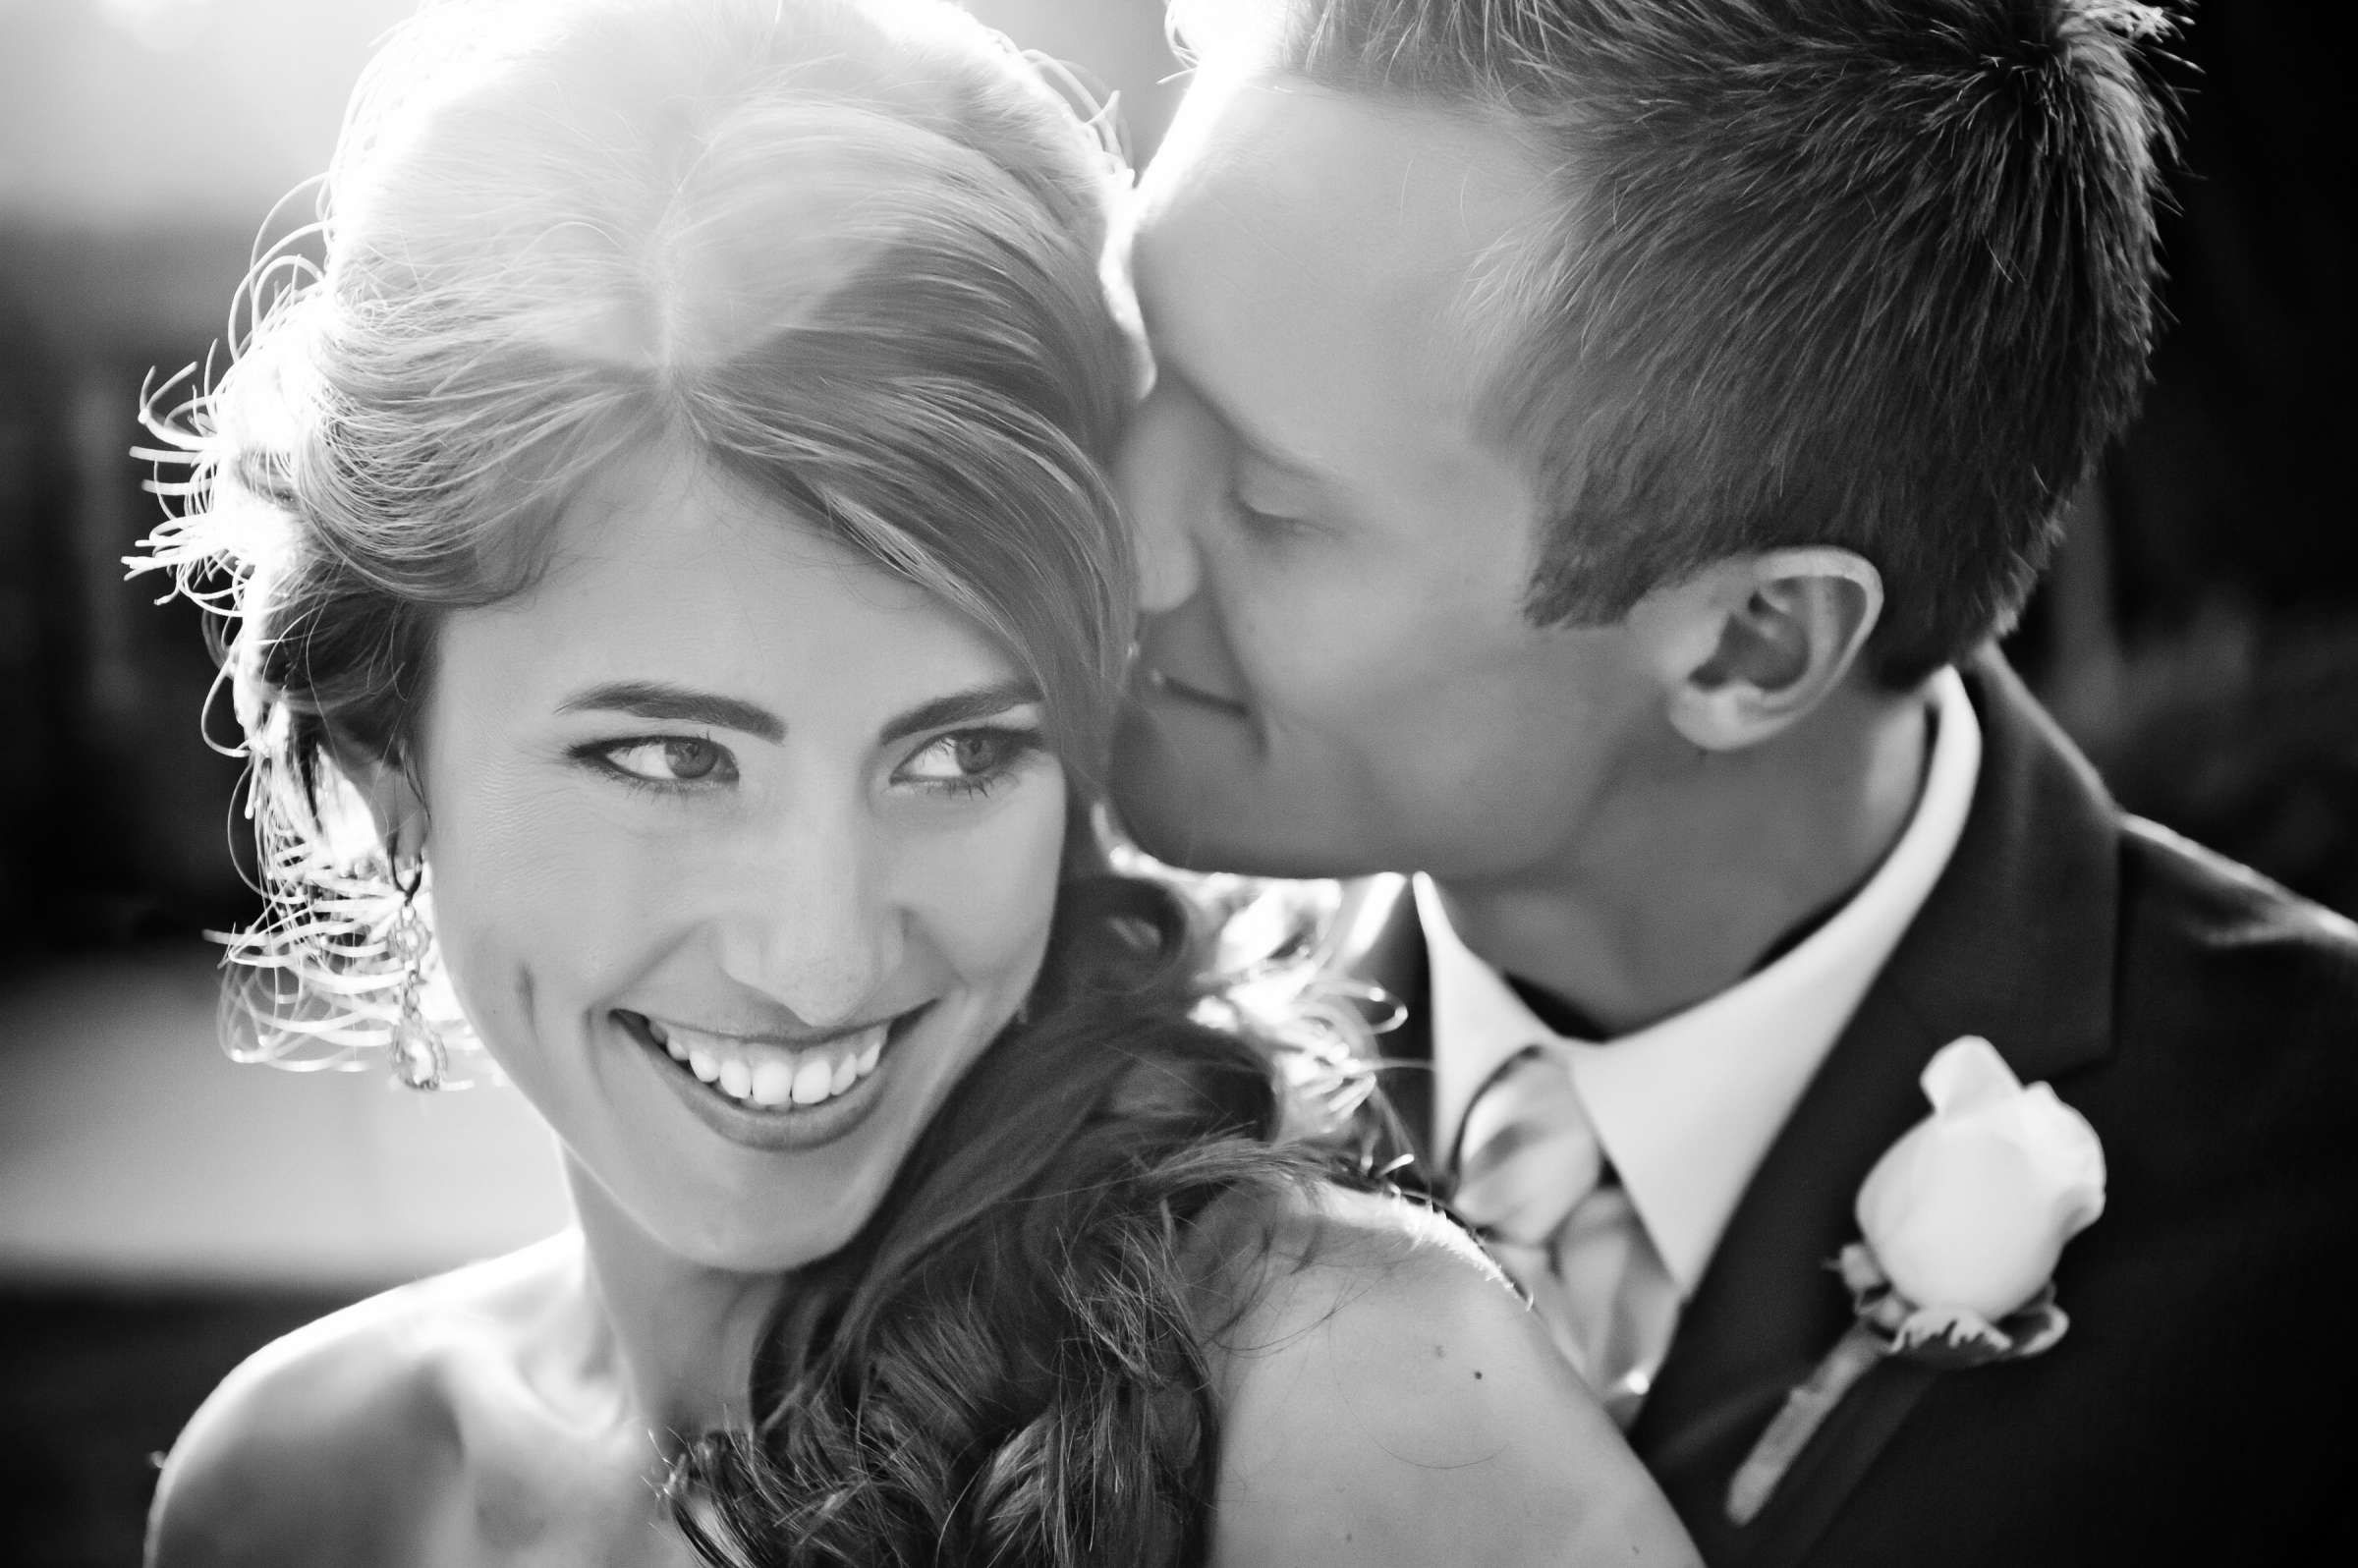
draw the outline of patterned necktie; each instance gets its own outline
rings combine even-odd
[[[1562,1355],[1580,1372],[1610,1415],[1625,1428],[1634,1420],[1675,1326],[1676,1288],[1620,1183],[1614,1177],[1573,1081],[1569,1050],[1556,1041],[1528,1046],[1504,1063],[1474,1098],[1459,1131],[1454,1199],[1458,1211],[1480,1228],[1504,1270],[1528,1293]]]

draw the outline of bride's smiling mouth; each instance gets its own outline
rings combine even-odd
[[[880,1098],[882,1081],[890,1075],[893,1047],[932,1010],[930,1001],[886,1019],[800,1039],[725,1034],[617,1008],[611,1016],[646,1051],[687,1105],[707,1127],[734,1143],[766,1149],[804,1148],[832,1141],[863,1121]]]

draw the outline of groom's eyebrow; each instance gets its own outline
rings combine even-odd
[[[1307,458],[1272,445],[1240,417],[1233,407],[1198,380],[1166,364],[1158,365],[1157,374],[1169,376],[1213,414],[1234,442],[1253,460],[1307,485],[1322,486],[1328,481],[1320,469]]]

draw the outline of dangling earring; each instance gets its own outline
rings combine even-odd
[[[385,938],[387,955],[400,969],[398,1012],[390,1036],[391,1065],[396,1081],[413,1090],[433,1091],[443,1087],[448,1063],[446,1049],[436,1031],[425,1021],[420,1001],[424,962],[433,936],[416,903],[424,873],[422,858],[413,858],[406,878],[397,856],[393,861],[391,877],[403,900]]]

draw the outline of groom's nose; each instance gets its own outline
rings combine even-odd
[[[1165,613],[1188,601],[1199,588],[1202,573],[1197,533],[1208,507],[1218,504],[1222,466],[1217,420],[1190,392],[1165,380],[1151,393],[1137,412],[1115,463],[1115,481],[1134,534],[1141,611],[1150,614]]]

